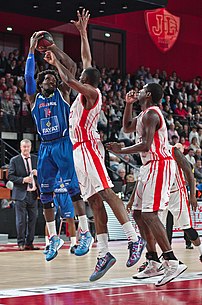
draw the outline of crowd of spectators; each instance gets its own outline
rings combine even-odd
[[[162,101],[159,106],[165,118],[168,130],[169,143],[173,145],[179,141],[184,147],[184,153],[189,161],[195,169],[197,177],[197,184],[202,182],[201,150],[202,148],[202,81],[200,76],[196,76],[194,79],[186,80],[182,80],[175,70],[170,76],[165,70],[156,69],[155,71],[151,71],[149,67],[141,66],[132,74],[122,75],[120,69],[98,67],[94,64],[101,72],[99,87],[103,97],[103,103],[98,125],[98,129],[101,135],[103,142],[110,141],[116,141],[123,142],[123,145],[128,146],[135,142],[135,134],[125,134],[122,128],[122,119],[125,103],[126,93],[131,89],[138,91],[146,84],[153,82],[161,84],[164,94]],[[24,131],[31,132],[35,131],[33,122],[31,118],[29,105],[25,91],[24,73],[25,67],[25,56],[20,54],[19,50],[15,49],[7,55],[4,51],[0,51],[0,105],[1,130],[12,131],[17,131],[20,127]],[[134,166],[139,166],[141,163],[139,156],[113,156],[111,153],[108,157],[113,174],[118,172],[122,174],[122,169],[126,163],[133,166],[126,167],[123,185],[127,179],[126,176],[134,172]],[[43,60],[41,54],[37,54],[36,61],[36,74],[49,67]],[[78,63],[76,76],[78,79],[82,71],[82,64]],[[140,112],[139,106],[135,104],[133,110],[134,117]],[[71,98],[75,99],[76,93],[73,91]],[[118,175],[116,179],[120,179],[120,175]]]

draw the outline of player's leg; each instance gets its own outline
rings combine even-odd
[[[88,220],[86,216],[85,204],[81,197],[81,194],[75,170],[73,156],[72,146],[71,141],[66,140],[61,142],[58,151],[57,149],[57,154],[58,155],[54,154],[54,159],[58,166],[60,171],[60,174],[64,182],[68,189],[69,194],[71,197],[75,209],[75,213],[78,217],[81,230],[81,236],[79,245],[75,251],[75,255],[80,256],[84,255],[88,252],[94,241],[94,240],[90,232],[89,233]]]
[[[163,253],[165,271],[163,276],[156,284],[156,286],[160,286],[165,284],[172,280],[187,269],[187,265],[181,264],[174,254],[170,245],[165,228],[160,220],[158,216],[158,211],[166,209],[169,199],[169,192],[172,181],[171,176],[175,174],[175,165],[174,161],[156,161],[145,166],[142,173],[142,178],[144,190],[142,198],[142,215],[143,219],[147,224],[150,228],[155,238]]]
[[[64,241],[57,236],[55,220],[54,206],[53,193],[55,182],[55,178],[57,174],[58,170],[57,166],[54,162],[51,155],[52,153],[52,145],[47,145],[43,144],[40,148],[38,160],[38,179],[40,187],[40,196],[41,202],[43,206],[43,211],[49,235],[50,240],[50,244],[48,252],[46,255],[46,260],[49,261],[53,259],[57,256],[59,248],[63,245]]]
[[[105,207],[102,199],[100,195],[99,194],[95,194],[89,198],[88,197],[88,201],[93,212],[96,231],[98,244],[98,252],[97,263],[94,271],[90,277],[90,281],[94,281],[99,279],[115,264],[116,260],[109,251],[108,246],[108,234],[107,223],[108,219]]]

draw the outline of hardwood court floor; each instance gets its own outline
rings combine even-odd
[[[42,251],[32,251],[0,252],[1,269],[0,274],[0,290],[33,287],[41,287],[54,285],[68,285],[80,283],[88,283],[90,288],[91,283],[87,280],[94,269],[96,262],[97,250],[94,246],[89,253],[82,257],[77,257],[69,253],[69,250],[62,248],[56,258],[50,262],[46,262]],[[137,267],[144,261],[144,254],[139,262],[134,267],[128,268],[125,265],[128,257],[127,242],[125,241],[115,241],[110,243],[110,252],[116,257],[117,261],[116,263],[103,278],[95,283],[100,283],[115,279],[129,278],[131,281],[131,276],[137,271]],[[173,246],[176,256],[188,266],[188,268],[185,274],[194,273],[200,273],[202,279],[202,263],[199,262],[199,255],[197,250],[186,250],[185,247],[184,240],[180,239],[174,239]]]

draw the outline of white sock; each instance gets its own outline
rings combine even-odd
[[[135,231],[135,229],[130,221],[126,222],[126,223],[122,225],[122,227],[126,235],[128,240],[134,242],[138,241],[138,239],[137,235]]]
[[[98,252],[98,258],[104,257],[108,251],[108,234],[106,233],[102,233],[104,234],[98,234],[97,237],[97,241],[98,243],[97,242]]]
[[[49,240],[49,237],[47,236],[45,236],[45,242],[47,247],[50,243]]]
[[[202,255],[202,244],[198,245],[200,246],[195,246],[199,252],[200,255]]]
[[[87,218],[86,215],[81,215],[83,216],[78,216],[79,222],[80,228],[81,226],[81,231],[84,232],[89,231]]]
[[[46,222],[49,234],[49,238],[50,238],[54,235],[57,235],[55,221],[50,221],[52,222]]]
[[[71,243],[70,247],[74,247],[72,246],[76,245],[76,236],[74,236],[70,238],[71,242]]]

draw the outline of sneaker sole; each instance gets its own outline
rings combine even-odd
[[[64,244],[64,240],[60,239],[60,243],[57,249],[58,251]]]
[[[140,253],[140,257],[134,262],[132,264],[127,261],[126,265],[128,268],[133,266],[140,260],[142,253],[144,250],[146,246],[147,242],[145,241]]]
[[[74,254],[77,256],[83,256],[87,254],[90,250],[91,249],[94,242],[94,238],[92,236],[92,239],[88,249],[85,253],[79,254],[81,253],[76,253],[76,250]]]
[[[156,283],[155,286],[158,287],[162,286],[170,282],[176,278],[185,271],[187,271],[185,270],[189,267],[185,266],[184,269],[182,269],[180,273],[172,278],[166,282],[162,283]]]
[[[155,275],[148,276],[140,277],[134,275],[134,276],[131,277],[134,279],[143,279],[150,278],[162,275],[164,274],[164,272],[160,272],[162,273],[159,273]]]
[[[93,282],[94,281],[98,280],[105,275],[108,270],[116,263],[116,259],[114,258],[115,259],[111,259],[111,260],[105,269],[96,276],[92,277],[92,275],[89,279],[89,281]]]

